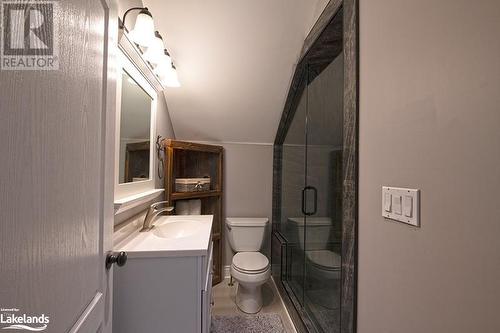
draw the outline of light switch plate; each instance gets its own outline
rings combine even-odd
[[[394,220],[414,226],[420,227],[420,190],[414,189],[391,187],[382,186],[382,216],[388,219]],[[391,200],[392,202],[388,204],[387,200]]]

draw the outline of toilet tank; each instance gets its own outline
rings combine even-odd
[[[236,218],[228,217],[226,220],[226,235],[228,238],[232,250],[236,252],[256,252],[261,249],[264,238],[266,227],[268,220],[267,218]]]
[[[304,226],[307,225],[306,234],[306,239],[307,243],[306,246],[307,250],[322,250],[327,248],[332,231],[332,221],[330,217],[306,217],[306,223],[304,217],[289,217],[287,223],[287,231],[289,235],[293,235],[293,240],[299,243],[300,248],[304,250]]]

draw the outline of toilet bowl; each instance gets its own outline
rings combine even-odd
[[[262,307],[262,296],[261,287],[269,278],[271,273],[269,261],[264,255],[258,252],[238,252],[233,258],[231,269],[231,276],[238,281],[238,288],[236,298],[236,304],[243,312],[250,313],[258,313]]]
[[[233,257],[230,272],[231,276],[238,282],[238,287],[236,297],[236,304],[241,311],[251,314],[259,312],[262,307],[262,294],[261,287],[270,277],[271,273],[269,260],[266,256],[259,252],[264,238],[265,229],[268,222],[268,218],[226,218],[226,234],[233,251],[237,252]]]

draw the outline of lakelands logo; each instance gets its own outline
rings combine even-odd
[[[56,70],[59,68],[58,47],[58,17],[59,5],[56,1],[30,0],[32,1],[6,0],[0,0],[1,6],[1,59],[0,66],[2,70]]]
[[[5,309],[7,308],[0,308],[0,326],[2,330],[15,330],[38,331],[42,331],[46,330],[50,320],[50,318],[44,314],[38,315],[33,315],[21,314],[19,309],[15,308]]]

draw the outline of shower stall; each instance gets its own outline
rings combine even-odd
[[[355,309],[354,302],[355,280],[356,200],[357,166],[357,102],[350,99],[349,89],[353,79],[346,62],[352,62],[350,50],[345,49],[344,16],[347,4],[337,1],[335,12],[325,13],[331,17],[308,47],[306,38],[305,53],[297,68],[275,142],[274,151],[273,227],[272,248],[273,276],[298,329],[304,332],[355,332]]]

